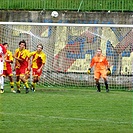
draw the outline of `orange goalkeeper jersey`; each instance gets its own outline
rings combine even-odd
[[[106,68],[110,66],[109,65],[108,61],[106,57],[102,55],[99,56],[95,55],[92,59],[90,65],[91,69],[94,65],[95,69],[95,71],[103,70],[104,69],[108,69]]]

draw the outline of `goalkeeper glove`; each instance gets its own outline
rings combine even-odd
[[[91,68],[89,68],[87,72],[89,75],[91,72]]]
[[[109,67],[107,70],[107,75],[111,75],[111,71]]]

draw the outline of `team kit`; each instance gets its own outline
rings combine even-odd
[[[5,77],[9,77],[11,92],[16,93],[21,93],[21,86],[23,82],[23,84],[27,95],[28,92],[29,93],[30,88],[35,93],[37,81],[38,83],[42,72],[42,70],[46,63],[46,55],[43,51],[43,46],[42,44],[38,44],[36,50],[31,52],[26,48],[26,42],[27,41],[23,40],[19,42],[18,47],[15,51],[13,55],[12,52],[8,50],[8,43],[6,43],[0,44],[0,87],[0,93],[4,93],[4,79]],[[107,78],[107,76],[111,74],[110,67],[109,63],[106,57],[102,54],[102,51],[99,47],[96,52],[96,54],[92,59],[90,63],[90,67],[87,72],[89,75],[91,72],[92,67],[94,67],[94,77],[97,89],[97,92],[101,92],[100,84],[99,79],[102,78],[104,79],[105,86],[106,90],[106,92],[109,92]],[[16,90],[14,87],[13,73],[12,66],[13,62],[14,64],[14,68],[16,75],[16,82],[15,80],[16,86]],[[28,80],[30,77],[31,71],[32,73],[32,82],[30,86],[29,87]]]
[[[8,43],[6,43],[0,44],[0,92],[1,94],[4,93],[4,78],[7,77],[9,78],[11,90],[12,93],[21,93],[21,84],[23,83],[26,93],[26,94],[29,93],[30,88],[34,93],[36,89],[36,84],[39,80],[42,73],[42,70],[45,65],[46,61],[46,55],[43,51],[43,46],[42,44],[38,44],[36,50],[31,52],[26,48],[26,42],[27,41],[23,40],[19,42],[18,47],[15,51],[14,54],[9,50],[8,49]],[[33,77],[31,85],[28,84],[28,80],[30,77],[30,72],[31,72]],[[16,81],[13,80],[13,70],[15,70],[15,71]],[[16,84],[16,90],[14,87],[14,81]],[[12,67],[13,65],[14,67],[14,68]]]

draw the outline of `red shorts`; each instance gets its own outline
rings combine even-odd
[[[37,72],[38,69],[36,68],[32,68],[32,74],[33,76],[37,76],[40,77],[42,73],[42,69],[40,72]]]
[[[19,67],[21,68],[16,68],[16,76],[24,76],[26,72],[26,68],[24,67]]]
[[[7,68],[7,70],[3,70],[3,76],[12,76],[13,75],[12,70],[11,68]]]

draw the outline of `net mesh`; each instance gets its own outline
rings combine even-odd
[[[90,62],[92,58],[95,54],[95,52],[99,46],[102,50],[104,55],[106,55],[111,66],[112,75],[108,77],[109,88],[113,88],[115,89],[119,88],[128,89],[132,89],[133,79],[132,80],[133,70],[133,28],[129,26],[119,27],[113,26],[106,25],[108,26],[96,26],[95,24],[90,26],[82,25],[74,26],[68,25],[70,26],[60,25],[49,25],[51,24],[43,25],[28,25],[22,24],[16,25],[18,24],[0,24],[0,43],[9,42],[9,48],[13,53],[18,46],[19,41],[24,39],[27,43],[27,48],[31,51],[37,50],[36,49],[37,44],[42,43],[44,47],[44,51],[47,56],[47,61],[43,70],[43,73],[39,82],[41,84],[51,86],[56,85],[63,86],[61,85],[74,86],[95,86],[93,71],[90,75],[87,74],[87,70],[89,67]],[[100,79],[101,84],[104,82]],[[14,64],[13,69],[14,71]]]

